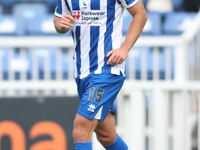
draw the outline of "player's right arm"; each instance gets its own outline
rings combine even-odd
[[[69,27],[73,27],[73,23],[75,22],[75,18],[76,14],[74,12],[71,17],[71,15],[68,15],[66,14],[61,17],[59,17],[55,16],[54,19],[54,24],[57,32],[63,34],[67,32],[69,32],[67,31],[71,28]]]

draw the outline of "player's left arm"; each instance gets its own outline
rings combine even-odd
[[[140,0],[137,4],[132,7],[127,9],[129,12],[133,17],[132,21],[131,21],[127,35],[124,41],[119,49],[115,49],[108,52],[106,57],[110,57],[107,62],[107,64],[112,65],[120,64],[124,62],[128,55],[128,53],[140,35],[147,20],[147,16],[146,11],[143,5],[142,0]]]

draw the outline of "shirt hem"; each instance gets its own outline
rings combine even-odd
[[[118,75],[122,74],[124,78],[125,76],[125,72],[121,70],[116,71],[118,72],[106,73],[107,72],[103,73],[102,72],[100,73],[98,72],[94,73],[96,72],[93,73],[82,75],[79,76],[75,74],[74,77],[78,79],[82,79],[92,74],[109,74]]]

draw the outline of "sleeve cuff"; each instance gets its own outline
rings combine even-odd
[[[136,0],[130,4],[125,6],[125,8],[130,8],[137,4],[140,0]]]
[[[54,15],[61,18],[63,17],[63,15],[56,12],[54,12]]]

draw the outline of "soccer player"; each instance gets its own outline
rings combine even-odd
[[[75,46],[74,56],[75,68],[75,78],[80,99],[80,103],[74,122],[73,136],[76,150],[92,150],[91,136],[93,132],[96,132],[97,138],[101,144],[105,147],[106,150],[128,150],[128,147],[116,132],[113,107],[113,103],[124,82],[125,76],[125,60],[127,57],[129,51],[134,44],[141,33],[147,19],[146,12],[143,5],[142,0],[58,0],[58,6],[55,12],[54,22],[57,32],[64,34],[71,28]],[[133,17],[126,38],[122,44],[122,33],[123,11],[125,7]]]

